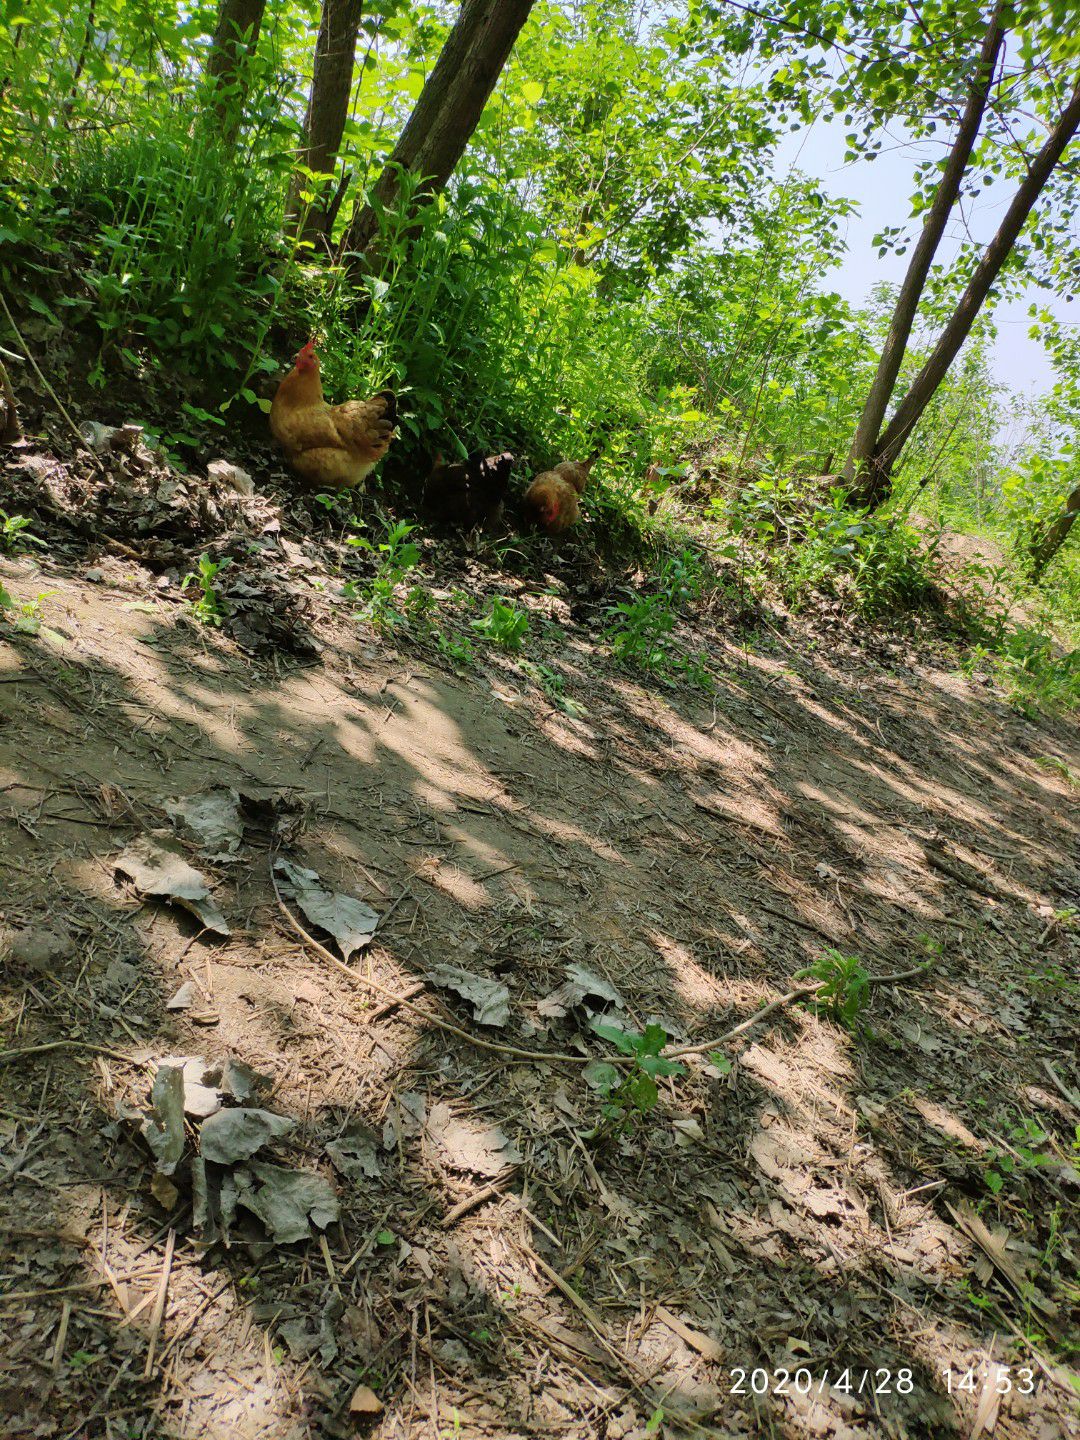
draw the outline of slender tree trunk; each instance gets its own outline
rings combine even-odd
[[[230,143],[235,139],[241,106],[246,95],[246,74],[248,65],[255,53],[267,0],[221,0],[218,20],[205,70],[214,90],[213,107],[216,117],[226,128],[226,137]]]
[[[1041,529],[1034,539],[1030,551],[1032,566],[1032,578],[1037,582],[1047,566],[1064,544],[1080,514],[1080,485],[1067,498],[1065,511],[1053,521]]]
[[[845,468],[845,478],[863,489],[868,483],[868,470],[905,353],[929,271],[955,202],[982,122],[1004,37],[1000,1],[996,4],[984,38],[968,98],[953,145],[898,296],[877,371],[860,418]]]
[[[76,64],[73,72],[68,104],[66,108],[65,126],[70,126],[70,117],[78,97],[79,84],[85,65],[87,55],[95,33],[96,7],[96,0],[90,0]]]
[[[397,166],[419,175],[422,181],[414,197],[414,208],[445,187],[472,135],[535,0],[463,0],[459,15],[387,165],[374,188],[373,195],[380,204],[391,204],[398,191]],[[355,210],[345,240],[345,248],[358,256],[368,249],[378,229],[377,215],[369,204]]]
[[[362,14],[362,0],[323,0],[322,16],[314,56],[313,73],[305,124],[306,143],[299,160],[303,167],[327,178],[333,174],[346,119],[353,76],[357,35]],[[316,200],[311,205],[299,229],[303,208],[299,198],[301,191],[312,183],[298,173],[292,183],[288,208],[289,218],[303,239],[314,240],[328,233],[332,200],[328,190],[328,179],[321,182]]]
[[[14,444],[22,438],[22,432],[18,417],[16,399],[5,366],[0,359],[0,397],[3,401],[3,405],[0,409],[0,444]]]
[[[867,504],[878,505],[889,495],[893,465],[966,339],[989,292],[1060,157],[1080,126],[1080,81],[1039,153],[1035,156],[997,232],[987,248],[934,349],[877,442],[870,464],[869,484],[860,492]]]

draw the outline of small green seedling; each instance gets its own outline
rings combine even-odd
[[[668,657],[667,637],[674,628],[676,618],[662,596],[647,596],[631,602],[622,602],[608,608],[609,636],[614,657],[620,663],[647,671],[662,669]]]
[[[45,542],[28,529],[32,522],[29,518],[21,515],[10,515],[0,508],[0,544],[10,554],[27,545],[34,545],[45,548]]]
[[[21,603],[15,600],[7,590],[0,586],[0,615],[4,615],[9,625],[18,633],[29,635],[38,635],[42,630],[43,615],[42,602],[57,592],[42,592],[33,599]],[[57,639],[55,632],[46,632]]]
[[[473,629],[493,643],[507,650],[519,650],[529,629],[529,618],[527,613],[502,598],[494,597],[488,615],[470,622]]]
[[[365,537],[354,534],[347,537],[346,545],[368,552],[376,558],[376,573],[367,590],[358,618],[366,620],[378,628],[390,629],[404,618],[394,605],[397,588],[420,560],[420,548],[408,538],[416,528],[403,520],[392,524],[387,521],[383,539],[374,543]],[[362,598],[356,581],[346,581],[341,592],[348,599]]]
[[[474,659],[473,646],[467,637],[450,634],[435,630],[432,635],[440,655],[456,670],[467,669]]]
[[[181,590],[186,590],[192,585],[198,585],[200,595],[191,602],[191,613],[201,624],[220,626],[227,613],[225,603],[218,591],[215,583],[220,572],[233,562],[227,557],[218,562],[211,560],[208,554],[204,553],[199,557],[196,570],[185,575],[181,584]]]
[[[532,680],[555,705],[573,718],[579,718],[588,714],[586,707],[565,694],[565,680],[563,676],[546,665],[533,663],[527,659],[518,663],[522,673]]]
[[[1008,1177],[1018,1173],[1022,1174],[1053,1162],[1053,1156],[1044,1149],[1051,1137],[1035,1122],[1022,1117],[1017,1125],[1011,1127],[1007,1137],[1009,1148],[993,1146],[987,1153],[986,1159],[987,1165],[983,1178],[989,1190],[996,1196],[1002,1190]]]
[[[869,1000],[869,975],[858,957],[844,955],[831,946],[813,965],[797,973],[795,979],[816,979],[822,983],[810,1002],[815,1008],[827,1014],[846,1029],[854,1033],[859,1029],[859,1017]]]
[[[628,1031],[600,1020],[594,1020],[592,1028],[599,1037],[608,1041],[634,1062],[629,1069],[602,1061],[594,1062],[585,1069],[585,1081],[602,1096],[601,1121],[592,1133],[593,1138],[605,1133],[622,1133],[653,1109],[659,1097],[657,1078],[686,1074],[685,1067],[679,1061],[663,1057],[661,1052],[668,1039],[667,1032],[658,1024],[647,1025],[643,1033]]]

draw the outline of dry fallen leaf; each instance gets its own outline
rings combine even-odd
[[[357,1417],[374,1416],[382,1412],[384,1408],[382,1403],[371,1389],[365,1385],[360,1385],[354,1393],[351,1399],[349,1408],[350,1414]]]
[[[505,1026],[509,1018],[509,989],[505,984],[473,973],[461,967],[449,965],[434,966],[428,973],[428,978],[435,984],[452,990],[472,1005],[474,1019],[480,1024],[499,1027]]]
[[[295,901],[309,921],[332,935],[337,942],[346,961],[357,951],[370,943],[380,918],[377,912],[365,903],[342,893],[329,891],[324,888],[317,872],[294,864],[280,857],[274,863],[274,870],[279,879],[279,888],[284,896]]]
[[[175,902],[193,913],[205,928],[227,937],[231,932],[223,914],[212,897],[206,879],[187,863],[183,856],[169,846],[142,836],[126,849],[114,862],[115,868],[130,878],[141,894]]]

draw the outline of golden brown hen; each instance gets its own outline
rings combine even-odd
[[[389,447],[395,433],[396,398],[392,391],[382,391],[370,399],[331,405],[324,400],[319,361],[313,339],[299,352],[294,367],[280,383],[270,409],[270,427],[291,468],[314,489],[346,489],[362,484]]]
[[[526,491],[522,501],[522,508],[527,523],[552,535],[562,533],[576,522],[580,516],[579,498],[585,489],[590,472],[598,456],[598,451],[582,462],[564,461],[549,470],[536,475]]]

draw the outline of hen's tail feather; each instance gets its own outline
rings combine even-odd
[[[384,416],[388,423],[392,425],[396,424],[397,418],[397,398],[395,392],[387,389],[378,392],[374,398],[383,401]]]

